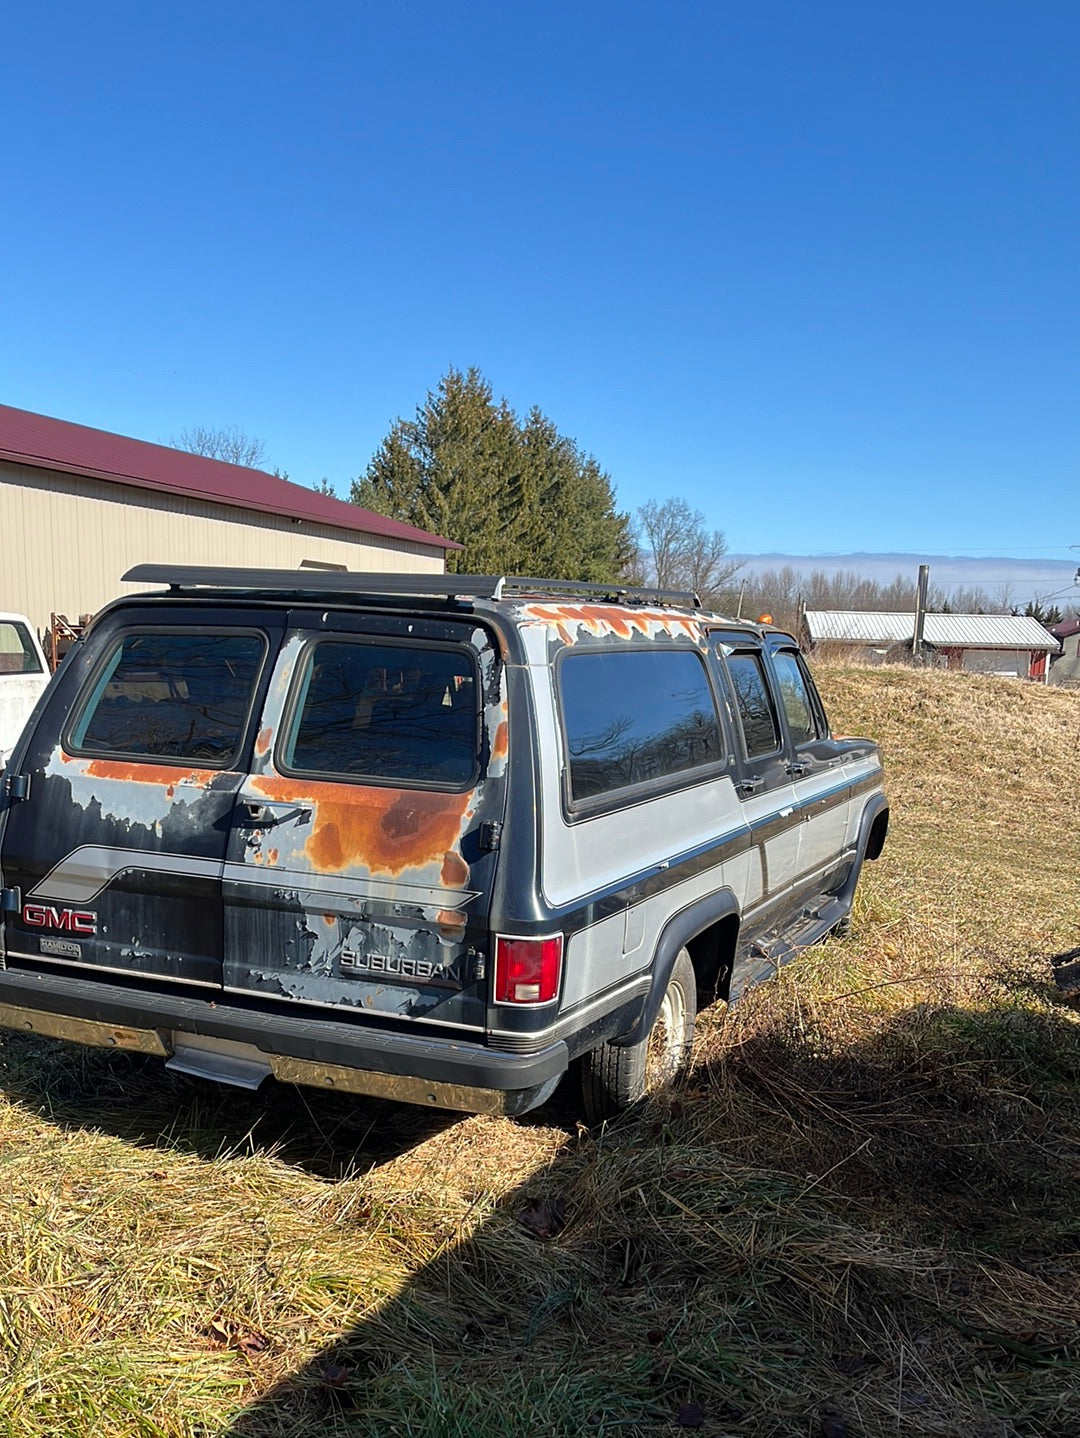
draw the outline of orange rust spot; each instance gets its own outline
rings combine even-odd
[[[508,747],[508,725],[505,719],[498,724],[492,747],[492,758],[499,759],[506,757]]]
[[[450,935],[457,935],[464,932],[467,922],[465,915],[454,911],[440,910],[436,916],[436,921],[440,929]]]
[[[697,634],[697,622],[692,618],[662,610],[624,610],[613,606],[591,605],[578,606],[562,605],[554,606],[530,605],[526,612],[529,617],[552,624],[565,642],[573,642],[568,626],[581,625],[595,635],[613,634],[623,638],[632,638],[635,632],[647,635],[651,628],[672,631],[682,631],[695,638]]]
[[[88,777],[120,780],[167,787],[182,784],[209,787],[219,772],[215,770],[201,770],[158,764],[151,761],[144,762],[92,760],[87,762],[84,772]]]
[[[262,865],[265,861],[263,854],[261,850],[256,850],[253,855],[253,860],[256,865]]]
[[[461,887],[469,880],[469,867],[460,854],[453,850],[447,850],[444,856],[441,872],[442,883],[447,887]]]
[[[471,793],[449,794],[299,781],[274,775],[254,777],[252,787],[269,799],[311,807],[313,812],[311,833],[305,851],[316,872],[338,872],[355,866],[397,877],[406,870],[441,862],[444,885],[462,884],[468,879],[468,866],[456,851]]]
[[[255,752],[261,756],[267,753],[270,745],[271,733],[271,728],[267,726],[262,728],[257,738],[255,746]]]
[[[166,789],[166,793],[167,797],[173,797],[175,792],[175,787],[173,784],[169,784]]]
[[[336,922],[336,915],[332,914],[324,914],[322,917],[323,922],[328,926],[333,926]]]
[[[272,848],[268,851],[267,858],[267,862],[272,866],[277,864],[279,856],[279,852],[277,848]]]

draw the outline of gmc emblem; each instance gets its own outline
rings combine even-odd
[[[95,912],[77,910],[33,903],[28,903],[23,905],[22,914],[23,922],[30,927],[55,930],[86,936],[96,935],[97,927],[97,916]]]

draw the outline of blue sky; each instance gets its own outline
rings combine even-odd
[[[9,11],[0,38],[0,134],[4,201],[0,240],[0,401],[166,443],[186,425],[237,425],[265,440],[271,466],[346,490],[397,415],[410,413],[449,365],[477,365],[517,409],[537,404],[610,471],[622,507],[683,494],[742,552],[901,551],[1071,559],[1080,534],[1077,510],[1080,206],[1076,93],[1080,6],[1048,0],[920,3],[492,4],[127,5],[58,3]]]

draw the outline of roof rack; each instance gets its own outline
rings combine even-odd
[[[122,576],[124,582],[166,584],[173,590],[201,588],[298,592],[356,596],[365,594],[410,597],[503,599],[524,596],[579,597],[610,602],[668,604],[699,608],[701,603],[694,592],[630,586],[508,576],[449,574],[395,574],[348,571],[286,570],[155,564],[135,565]]]

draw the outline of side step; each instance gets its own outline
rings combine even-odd
[[[779,969],[797,957],[805,949],[822,940],[849,911],[849,906],[837,898],[830,898],[817,913],[803,917],[781,932],[764,935],[753,942],[749,950],[746,979],[740,986],[740,991],[775,976]]]
[[[173,1035],[173,1053],[164,1066],[170,1070],[255,1091],[273,1071],[268,1056],[254,1046],[235,1041],[176,1031]]]

